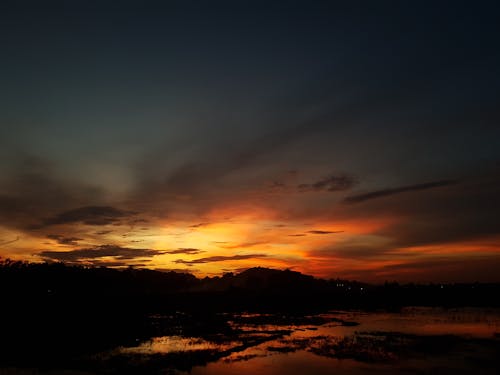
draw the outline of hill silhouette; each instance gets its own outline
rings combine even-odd
[[[121,269],[75,266],[62,263],[32,263],[7,260],[0,261],[0,291],[5,302],[12,307],[38,302],[46,306],[56,303],[71,305],[84,303],[89,306],[99,304],[104,312],[109,304],[148,313],[173,309],[226,311],[251,310],[292,310],[338,308],[396,308],[409,305],[450,306],[490,306],[499,304],[492,296],[498,292],[500,284],[410,284],[386,283],[381,286],[339,279],[322,279],[290,270],[279,270],[260,267],[251,268],[237,274],[227,273],[221,276],[198,278],[191,274],[131,268]]]

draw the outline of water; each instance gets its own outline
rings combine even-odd
[[[227,316],[228,323],[234,335],[207,335],[203,338],[177,336],[157,337],[142,343],[136,347],[120,347],[110,355],[141,355],[144,360],[160,355],[171,355],[172,361],[166,361],[165,365],[173,364],[184,354],[194,362],[187,369],[177,366],[180,373],[193,375],[230,374],[350,374],[403,373],[422,374],[426,373],[455,374],[473,373],[479,370],[483,374],[497,374],[500,362],[496,358],[499,349],[500,311],[492,309],[464,309],[408,308],[399,313],[334,312],[297,318],[277,315],[244,314]]]
[[[457,309],[421,308],[406,308],[399,313],[334,311],[313,315],[253,314],[227,314],[191,316],[179,313],[167,316],[151,316],[151,325],[163,334],[94,354],[89,358],[78,358],[74,365],[67,361],[63,368],[44,369],[43,374],[79,374],[84,375],[104,373],[176,374],[183,375],[258,374],[262,375],[281,374],[402,374],[498,374],[500,367],[500,310],[467,308]],[[40,374],[38,369],[0,368],[0,374]]]

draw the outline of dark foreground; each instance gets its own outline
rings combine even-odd
[[[212,374],[229,373],[295,374],[306,373],[329,374],[400,373],[473,373],[496,374],[500,366],[496,353],[500,353],[500,310],[495,305],[499,285],[406,285],[390,284],[375,286],[339,280],[319,280],[296,272],[252,269],[241,274],[201,280],[191,275],[135,270],[86,269],[54,264],[50,265],[4,262],[0,270],[0,281],[3,301],[1,315],[2,327],[0,361],[0,374],[49,373],[88,373],[92,374],[145,373],[159,374],[172,373]],[[404,307],[412,305],[429,306],[416,308]]]
[[[500,311],[496,309],[479,309],[406,308],[397,313],[338,311],[315,315],[253,314],[221,313],[208,316],[180,313],[150,316],[148,320],[150,332],[156,332],[150,337],[130,337],[113,347],[103,348],[101,337],[87,338],[83,347],[79,333],[69,328],[65,338],[52,336],[36,337],[30,334],[19,339],[17,349],[2,352],[14,356],[4,357],[0,373],[5,374],[190,374],[194,375],[225,374],[344,374],[393,374],[400,373],[423,374],[435,373],[446,374],[497,374],[500,364],[498,357],[500,350]],[[130,333],[126,326],[123,333]]]

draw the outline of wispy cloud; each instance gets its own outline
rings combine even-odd
[[[215,262],[219,262],[237,260],[253,259],[258,258],[264,258],[268,256],[265,254],[244,254],[246,255],[223,256],[215,256],[202,258],[191,260],[185,260],[179,259],[175,261],[175,263],[182,264],[190,265],[195,264],[199,264]]]
[[[114,261],[110,261],[97,259],[91,259],[86,261],[85,260],[85,265],[90,265],[96,267],[140,267],[138,268],[146,267],[150,267],[150,263],[149,265],[150,260],[145,259],[141,259],[141,261],[139,262],[122,261],[118,260]],[[72,263],[77,263],[78,265],[78,262],[74,262]]]
[[[2,246],[10,244],[17,242],[17,241],[21,238],[17,237],[15,239],[4,241],[0,241],[0,246]]]
[[[390,244],[380,243],[372,243],[372,244],[356,240],[358,239],[355,239],[335,244],[325,248],[320,248],[309,251],[308,255],[314,257],[328,259],[358,259],[369,260],[383,256],[391,252],[392,248]]]
[[[333,234],[342,233],[345,231],[333,231],[315,230],[311,230],[306,233],[320,235]]]
[[[84,202],[100,202],[102,190],[85,184],[74,184],[60,178],[52,163],[43,158],[21,155],[19,159],[11,162],[6,170],[2,170],[2,181],[0,181],[0,221],[4,227],[13,228],[24,231],[41,228],[48,217],[55,220],[54,213],[62,212],[69,207],[77,207]]]
[[[455,180],[442,180],[433,182],[418,184],[378,190],[362,194],[347,196],[343,201],[351,204],[356,203],[360,203],[365,201],[384,197],[407,192],[426,190],[436,188],[457,184],[459,182]]]
[[[83,239],[76,237],[67,237],[62,235],[54,234],[51,234],[47,235],[47,238],[54,240],[58,243],[64,245],[71,245],[75,246],[78,245],[78,241],[80,241]]]
[[[106,235],[110,233],[112,233],[112,231],[110,230],[101,230],[103,231],[98,231],[94,233],[97,235]]]
[[[204,251],[199,249],[193,248],[179,248],[179,249],[168,251],[163,252],[166,254],[198,254],[204,252]]]
[[[298,185],[298,189],[302,192],[321,191],[326,191],[330,192],[341,191],[347,190],[352,188],[357,182],[353,177],[343,174],[339,175],[333,175],[322,179],[313,183],[309,184],[302,184]]]
[[[194,272],[198,272],[199,270],[191,268],[187,269],[188,268],[156,268],[153,270],[167,273],[171,272],[180,273],[186,273],[190,274]]]
[[[345,232],[343,231],[335,231],[317,230],[310,230],[304,233],[289,234],[288,236],[293,237],[301,237],[309,235],[307,234],[317,235],[321,235],[336,234]]]
[[[219,247],[230,249],[247,248],[265,244],[269,243],[265,241],[256,241],[254,242],[248,242],[242,243],[228,244],[224,242],[219,242]]]
[[[189,228],[198,228],[209,225],[210,223],[205,222],[201,222],[201,223],[194,224],[189,226]]]

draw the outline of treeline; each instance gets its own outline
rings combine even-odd
[[[62,263],[31,263],[18,261],[4,260],[0,262],[0,292],[4,301],[11,301],[17,305],[34,301],[48,305],[55,303],[87,304],[98,303],[102,306],[119,306],[126,305],[128,310],[152,313],[176,309],[195,310],[200,309],[216,311],[267,310],[279,309],[294,310],[322,309],[326,308],[395,309],[405,306],[442,306],[447,307],[470,306],[500,306],[496,296],[500,290],[500,284],[410,284],[386,283],[382,285],[373,285],[352,281],[336,279],[324,280],[290,270],[276,270],[258,267],[249,269],[238,274],[227,273],[222,276],[199,279],[189,273],[166,272],[133,268],[119,269],[66,265]]]

